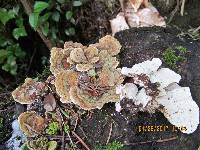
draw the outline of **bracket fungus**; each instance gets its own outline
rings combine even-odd
[[[172,124],[176,126],[184,133],[188,134],[194,132],[197,128],[199,121],[199,108],[195,101],[192,98],[191,93],[189,87],[180,87],[178,84],[181,79],[181,76],[173,71],[167,68],[160,68],[161,64],[162,64],[161,60],[157,58],[154,58],[150,61],[148,60],[138,64],[136,64],[131,68],[123,67],[121,73],[129,78],[128,83],[121,85],[116,89],[116,93],[120,94],[121,102],[125,98],[130,100],[134,102],[134,105],[140,106],[139,110],[146,111],[153,113],[157,110],[161,111],[168,120]],[[116,111],[120,111],[123,109],[120,104],[121,103],[116,103]],[[181,129],[186,129],[182,131]]]
[[[121,74],[121,69],[117,67],[119,63],[115,56],[120,52],[121,46],[117,39],[109,35],[107,35],[99,40],[99,42],[94,44],[89,45],[88,47],[71,43],[64,45],[64,49],[52,48],[50,61],[51,65],[51,71],[55,76],[55,84],[56,90],[58,94],[61,98],[61,102],[66,103],[72,102],[78,105],[83,109],[88,110],[98,108],[98,109],[102,108],[105,103],[111,102],[115,102],[119,101],[119,94],[116,94],[115,90],[116,86],[121,84],[123,81],[123,77]],[[64,58],[66,63],[68,63],[65,68],[62,63]],[[55,54],[59,53],[59,57]]]
[[[171,124],[175,125],[179,128],[183,130],[180,130],[184,133],[188,133],[188,134],[193,132],[197,129],[199,122],[199,108],[198,106],[192,98],[189,87],[176,87],[176,88],[169,90],[167,90],[167,92],[166,96],[161,97],[157,100],[160,105],[161,105],[165,107],[159,110],[162,112],[163,112],[164,116],[168,119]]]
[[[45,119],[42,117],[36,114],[36,112],[32,111],[28,112],[28,111],[23,113],[18,117],[19,125],[20,123],[20,128],[25,134],[25,135],[29,137],[33,137],[37,135],[42,133],[45,127]]]
[[[48,89],[49,88],[45,85],[46,84],[42,82],[38,82],[30,78],[26,78],[25,81],[25,83],[17,88],[12,92],[12,95],[15,101],[20,103],[23,104],[31,104],[39,97],[45,94],[45,93]]]

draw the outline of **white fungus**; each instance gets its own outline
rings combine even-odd
[[[136,64],[131,68],[123,67],[121,71],[122,74],[127,76],[131,77],[135,75],[145,74],[148,75],[152,73],[157,71],[160,66],[161,66],[162,62],[159,58],[153,58],[151,61],[149,60],[143,62],[138,64]]]
[[[123,98],[134,99],[136,98],[136,95],[138,91],[138,89],[136,85],[132,83],[126,83],[125,85],[121,85],[116,88],[116,94],[120,94],[120,98],[122,101]]]
[[[120,102],[116,102],[115,105],[115,109],[118,113],[119,112],[123,109],[122,108],[120,104]]]
[[[151,113],[156,109],[162,112],[167,119],[168,119],[170,123],[177,127],[181,132],[189,134],[194,132],[197,128],[199,123],[199,107],[193,99],[189,87],[182,87],[178,85],[179,81],[181,80],[181,76],[168,68],[163,68],[159,69],[162,63],[159,58],[154,58],[151,60],[145,61],[141,63],[133,65],[132,68],[123,67],[121,71],[122,74],[132,78],[134,83],[127,83],[116,88],[116,93],[120,95],[120,99],[127,98],[133,100],[135,105],[142,105],[143,108]],[[116,110],[120,112],[122,109],[119,102],[116,105]],[[156,89],[152,89],[153,83],[157,85]],[[156,106],[147,104],[150,102],[150,104],[156,103]],[[143,79],[139,79],[142,75]]]
[[[157,81],[160,85],[160,87],[164,88],[168,86],[169,84],[174,83],[179,83],[180,79],[181,81],[181,76],[168,68],[162,68],[160,69],[156,72],[151,75],[150,78],[151,83],[156,83]]]
[[[142,104],[143,108],[147,105],[148,102],[152,100],[152,98],[146,94],[146,92],[144,88],[143,88],[138,92],[135,102],[135,104],[138,105]]]
[[[164,106],[164,108],[165,109],[161,110],[164,114],[164,115],[169,121],[172,124],[179,128],[183,133],[188,133],[186,134],[192,133],[196,130],[199,123],[199,108],[195,101],[192,98],[189,87],[181,87],[177,88],[167,92],[167,95],[159,98],[157,100],[160,105]]]

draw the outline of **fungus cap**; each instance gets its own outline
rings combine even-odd
[[[156,73],[155,71],[150,77],[150,81],[153,83],[154,83],[158,82],[160,85],[160,87],[164,88],[171,84],[172,83],[179,83],[180,79],[181,81],[181,76],[168,68],[163,68],[159,69]]]
[[[37,135],[42,133],[45,127],[45,122],[44,118],[38,115],[37,115],[35,111],[32,111],[28,112],[28,111],[23,113],[18,117],[19,125],[20,123],[20,128],[25,134],[26,135],[30,137],[33,137]]]
[[[130,99],[135,100],[136,96],[138,92],[138,89],[136,85],[132,83],[126,83],[125,85],[121,85],[117,86],[116,91],[117,94],[120,94],[120,99],[123,100],[121,99],[126,98]]]
[[[56,90],[59,96],[60,96],[63,103],[67,103],[71,102],[69,93],[71,86],[76,86],[78,82],[78,72],[73,71],[69,70],[67,71],[63,71],[61,72],[56,76],[55,83]]]
[[[103,50],[107,50],[110,55],[113,56],[117,55],[120,51],[121,47],[122,47],[118,40],[114,38],[114,37],[110,35],[107,35],[103,37],[104,38],[99,39],[99,43],[97,44],[97,48]]]
[[[12,96],[16,102],[19,102],[21,104],[32,104],[38,96],[42,96],[48,89],[46,85],[44,84],[46,83],[38,82],[30,78],[26,78],[24,84],[23,84],[15,89],[12,93]]]
[[[162,62],[159,58],[154,58],[150,61],[151,60],[144,61],[144,62],[133,65],[133,67],[131,68],[123,67],[121,71],[122,74],[127,76],[131,77],[135,75],[137,75],[144,74],[149,75],[154,72],[156,72],[159,68],[161,66]]]
[[[182,128],[181,132],[189,134],[194,132],[196,130],[199,123],[199,108],[198,106],[192,98],[191,93],[189,87],[179,87],[167,92],[167,95],[159,98],[157,100],[160,106],[161,105],[165,107],[161,110],[163,112],[165,117],[168,119],[170,123],[180,128]]]

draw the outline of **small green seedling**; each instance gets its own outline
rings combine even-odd
[[[51,122],[48,126],[46,130],[46,133],[50,135],[54,135],[58,133],[59,129],[59,125],[58,122]]]

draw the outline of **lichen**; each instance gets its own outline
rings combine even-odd
[[[18,118],[19,123],[20,125],[20,129],[24,132],[26,136],[31,137],[33,137],[37,135],[42,133],[45,128],[46,124],[45,123],[45,119],[42,117],[36,114],[37,113],[33,111],[27,112],[29,111],[22,113]]]
[[[88,110],[98,108],[102,108],[105,103],[119,101],[119,95],[115,93],[115,87],[123,82],[123,77],[120,72],[122,71],[117,67],[119,63],[115,56],[120,52],[121,47],[120,43],[113,37],[108,35],[100,39],[98,43],[92,44],[87,47],[82,46],[76,47],[70,46],[74,44],[68,44],[64,46],[65,52],[67,48],[69,53],[63,53],[61,49],[62,56],[58,58],[58,57],[54,55],[56,48],[52,49],[51,60],[59,59],[56,61],[51,61],[51,68],[52,73],[56,76],[55,83],[56,90],[58,94],[61,98],[61,102],[66,103],[72,102],[78,105],[82,108]],[[61,62],[59,58],[65,58],[69,64],[69,68],[64,68],[53,62]]]
[[[38,82],[30,78],[26,78],[25,81],[25,83],[17,88],[12,92],[12,95],[15,101],[20,103],[23,104],[30,104],[34,102],[37,98],[43,96],[46,92],[48,89],[49,88],[45,85],[46,84],[42,82]]]

